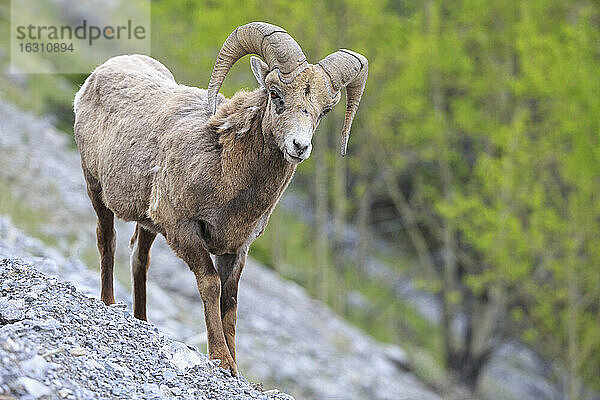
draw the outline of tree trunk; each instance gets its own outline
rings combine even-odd
[[[429,38],[431,53],[431,61],[429,74],[430,80],[431,99],[433,106],[433,114],[439,142],[439,149],[438,168],[442,185],[441,192],[442,199],[445,204],[451,203],[453,195],[453,184],[449,161],[450,144],[448,140],[448,136],[445,112],[445,102],[439,68],[438,38],[440,34],[438,9],[432,0],[428,0],[425,5],[425,21]],[[442,291],[441,295],[442,307],[442,330],[446,367],[454,369],[457,365],[457,359],[465,360],[467,354],[459,354],[458,344],[453,335],[452,325],[455,317],[454,297],[458,293],[456,284],[457,276],[457,263],[455,253],[456,244],[455,231],[450,221],[442,220],[443,271],[441,277]],[[463,346],[463,351],[469,346]]]
[[[346,187],[346,160],[337,155],[334,160],[333,191],[334,238],[333,259],[336,276],[343,276],[345,272],[344,269],[344,231],[346,219],[346,208],[347,204]],[[334,298],[334,307],[338,312],[343,310],[344,306],[344,294],[343,279],[336,279],[334,287],[331,287]]]
[[[368,182],[360,200],[356,219],[356,223],[359,235],[356,263],[356,268],[359,274],[362,274],[365,270],[365,265],[368,255],[370,243],[369,225],[372,200],[372,195],[371,186]]]
[[[315,234],[314,251],[314,262],[312,274],[310,281],[317,298],[323,301],[327,300],[327,281],[326,277],[327,265],[327,234],[326,230],[328,213],[327,208],[327,162],[326,158],[327,144],[327,132],[322,132],[314,136],[314,160],[315,164],[314,187],[315,204],[314,225]]]

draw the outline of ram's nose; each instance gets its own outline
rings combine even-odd
[[[305,152],[310,151],[309,147],[311,146],[310,142],[306,142],[299,140],[295,139],[293,140],[294,148],[295,152],[298,157],[301,157]]]

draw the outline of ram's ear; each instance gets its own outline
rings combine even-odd
[[[254,56],[251,56],[250,61],[251,67],[254,75],[259,84],[263,87],[265,87],[265,79],[268,73],[269,73],[269,69],[268,65],[259,58]]]

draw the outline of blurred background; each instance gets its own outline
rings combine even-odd
[[[340,48],[354,49],[369,59],[369,80],[352,129],[347,158],[339,157],[339,139],[344,113],[343,101],[321,124],[313,140],[314,154],[302,163],[262,237],[255,242],[249,253],[255,260],[301,286],[311,296],[386,350],[400,372],[416,377],[426,390],[445,398],[518,399],[599,399],[600,387],[600,4],[591,0],[488,1],[472,0],[409,0],[245,1],[156,0],[151,2],[151,55],[167,66],[181,84],[206,87],[219,47],[234,28],[251,21],[266,21],[283,27],[296,39],[312,64]],[[0,5],[0,126],[10,118],[39,119],[63,135],[70,150],[74,152],[72,98],[88,74],[9,74],[9,1],[1,0]],[[23,172],[9,174],[7,146],[0,155],[0,214],[9,215],[15,226],[47,243],[72,253],[75,233],[60,240],[62,226],[48,232],[45,223],[62,211],[30,196],[33,189],[20,178]],[[248,361],[247,375],[304,398],[335,398],[302,387],[302,382],[270,375]],[[232,68],[221,91],[228,97],[240,89],[256,87],[246,56]],[[56,0],[54,12],[68,20],[75,12],[93,14],[95,10],[69,8],[69,2]],[[77,249],[89,268],[99,268],[93,241]],[[26,124],[13,120],[11,133],[20,134]],[[126,287],[129,283],[125,260],[119,278]],[[365,392],[364,398],[387,398],[385,394]],[[80,170],[74,169],[71,178],[82,182]],[[27,140],[35,142],[36,132],[29,132]],[[84,228],[93,233],[93,223]]]

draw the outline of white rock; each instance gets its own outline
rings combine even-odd
[[[86,355],[86,351],[84,348],[80,347],[75,347],[70,349],[69,348],[69,353],[74,356],[82,356]]]
[[[49,367],[49,363],[40,355],[36,355],[31,358],[22,362],[21,364],[21,368],[26,375],[33,376],[40,378],[43,378],[46,371]]]
[[[179,342],[172,342],[172,343],[162,348],[161,350],[168,360],[176,367],[181,370],[184,370],[198,365],[207,366],[207,358],[192,350],[183,343]]]
[[[16,381],[34,398],[39,398],[45,396],[50,396],[52,393],[49,387],[48,387],[39,381],[28,377],[21,377]]]

